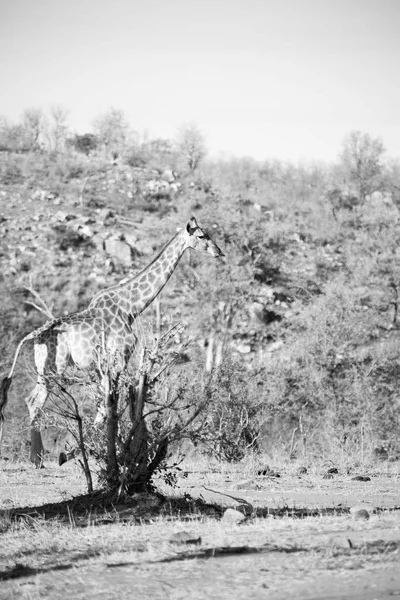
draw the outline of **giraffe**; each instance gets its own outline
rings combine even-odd
[[[138,315],[154,300],[169,280],[185,250],[193,249],[217,258],[225,255],[205,231],[197,223],[193,216],[184,229],[179,230],[161,250],[148,266],[137,274],[97,293],[91,301],[87,309],[49,321],[23,338],[17,347],[10,373],[3,381],[0,390],[0,448],[2,438],[4,419],[3,411],[8,399],[8,394],[19,353],[25,342],[34,340],[34,357],[37,376],[36,384],[32,392],[25,400],[28,408],[31,426],[31,461],[38,466],[42,463],[43,446],[38,425],[38,417],[50,393],[49,375],[61,378],[67,368],[71,364],[82,370],[95,369],[101,371],[99,362],[112,361],[117,373],[126,366],[134,348],[135,338],[133,331],[133,324]]]

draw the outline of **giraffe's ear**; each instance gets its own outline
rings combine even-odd
[[[189,234],[192,235],[194,230],[198,227],[198,225],[196,219],[193,217],[191,217],[191,218],[187,224],[186,228]]]

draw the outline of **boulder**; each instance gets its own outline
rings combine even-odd
[[[116,258],[122,263],[127,266],[131,266],[131,247],[125,242],[113,238],[109,238],[105,240],[104,246],[106,253],[114,258]]]
[[[227,508],[229,509],[226,509],[223,515],[222,520],[223,521],[237,524],[243,522],[246,518],[246,516],[241,512],[231,508]]]

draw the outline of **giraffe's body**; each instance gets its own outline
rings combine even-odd
[[[26,400],[31,420],[31,459],[38,464],[43,447],[38,429],[35,426],[38,415],[45,403],[50,392],[48,380],[50,374],[60,378],[70,364],[82,369],[96,368],[102,372],[105,361],[112,362],[115,368],[120,371],[125,367],[134,347],[135,339],[132,326],[135,319],[154,299],[164,287],[177,265],[184,251],[188,248],[193,248],[216,257],[223,255],[221,250],[197,224],[196,220],[192,218],[185,229],[175,235],[148,266],[138,274],[124,282],[101,291],[95,295],[86,310],[50,321],[26,336],[19,344],[9,376],[2,383],[0,401],[0,443],[4,417],[2,411],[7,401],[7,394],[20,349],[26,341],[33,340],[37,380],[35,388]]]
[[[110,314],[101,308],[89,308],[83,311],[71,314],[55,320],[50,321],[24,338],[21,343],[29,339],[33,339],[35,347],[35,364],[44,363],[42,370],[50,371],[61,376],[68,366],[72,364],[81,369],[87,369],[99,363],[105,356],[126,361],[134,344],[135,338],[132,329],[132,319],[127,318],[116,310],[112,320]]]

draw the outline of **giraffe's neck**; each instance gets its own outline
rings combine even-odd
[[[171,276],[187,246],[185,242],[184,232],[182,230],[172,238],[149,265],[138,274],[122,283],[113,286],[104,290],[95,295],[88,308],[101,308],[115,311],[116,308],[126,314],[134,317],[139,314],[153,301],[163,288]]]

